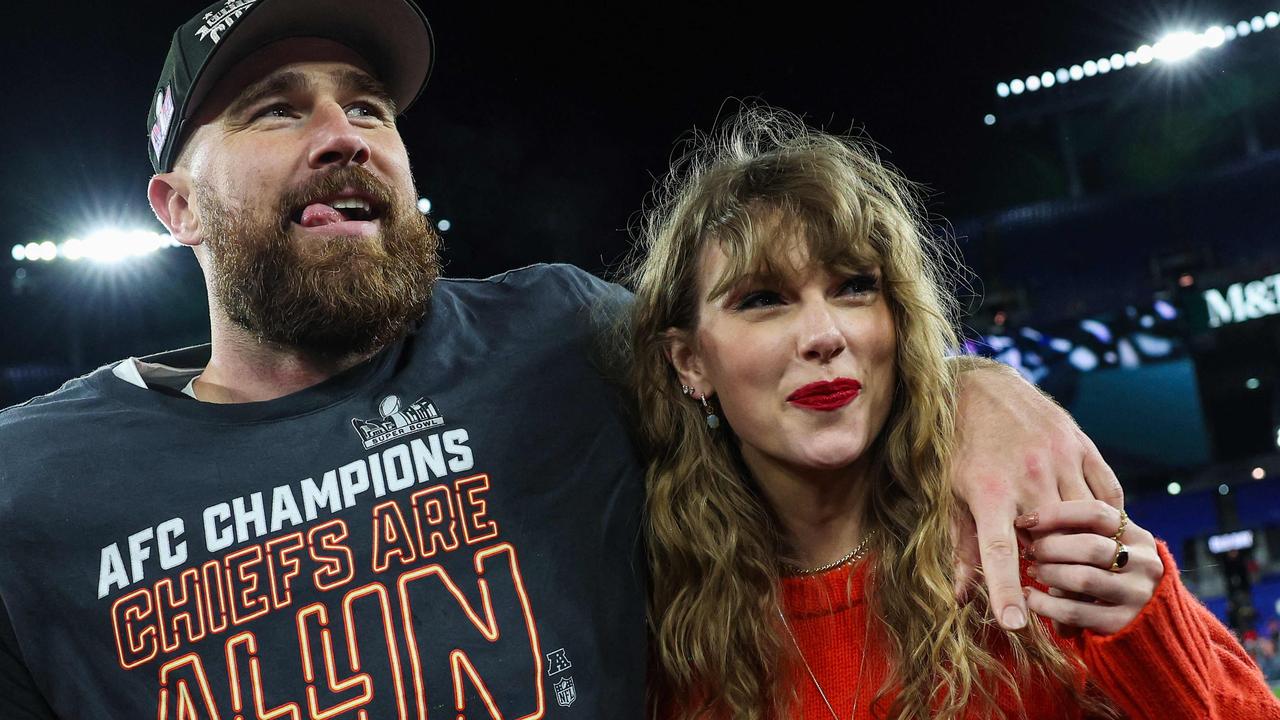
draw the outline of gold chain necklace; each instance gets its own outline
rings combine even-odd
[[[781,563],[787,574],[801,576],[812,575],[822,573],[849,563],[856,563],[867,550],[870,542],[877,533],[873,529],[852,549],[845,555],[839,559],[823,565],[807,569],[785,562]]]
[[[828,710],[833,720],[840,719],[807,659],[780,606],[775,603],[775,608],[787,633],[816,689]],[[873,530],[848,554],[839,560],[820,567],[806,570],[783,563],[792,575],[810,575],[826,571],[850,562],[857,562],[864,554],[875,531]],[[853,689],[854,701],[850,716],[851,720],[856,718],[860,695],[860,689],[868,646],[870,620],[869,615],[864,624],[864,634],[857,678]]]

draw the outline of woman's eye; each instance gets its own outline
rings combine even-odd
[[[863,295],[875,292],[879,287],[879,276],[872,274],[859,274],[848,278],[841,286],[840,290],[841,294],[854,295]]]
[[[753,291],[744,295],[735,305],[735,310],[745,310],[770,307],[781,304],[781,299],[778,293],[770,291]]]

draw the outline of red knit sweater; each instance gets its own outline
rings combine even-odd
[[[1166,720],[1201,719],[1280,720],[1280,702],[1272,695],[1255,664],[1219,621],[1183,586],[1171,555],[1162,542],[1158,548],[1166,569],[1152,599],[1129,625],[1110,637],[1086,632],[1071,644],[1082,654],[1092,679],[1129,718]],[[856,718],[873,718],[871,704],[887,673],[885,640],[872,629],[863,659],[864,632],[867,625],[864,587],[867,562],[853,568],[839,568],[817,576],[784,579],[783,592],[787,618],[808,663],[840,720],[850,718],[856,693],[859,697]],[[1028,718],[1082,718],[1081,708],[1064,704],[1062,695],[1040,687],[1022,687],[1023,702]],[[803,665],[794,679],[800,700],[793,717],[808,720],[831,720],[831,714]],[[1016,708],[1011,697],[1001,695],[1001,707]],[[860,661],[865,662],[860,683],[857,679]],[[889,705],[884,699],[877,707],[881,712]]]

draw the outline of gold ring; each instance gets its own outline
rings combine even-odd
[[[1129,560],[1129,550],[1126,545],[1116,539],[1116,548],[1109,571],[1113,572],[1117,572],[1126,566]]]
[[[1120,544],[1121,538],[1128,524],[1128,517],[1126,512],[1124,509],[1120,509],[1120,523],[1117,530],[1111,537],[1119,546]]]

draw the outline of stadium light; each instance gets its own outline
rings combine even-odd
[[[1179,31],[1170,33],[1159,40],[1153,48],[1154,56],[1165,62],[1179,62],[1191,57],[1204,48],[1209,46],[1210,42],[1208,35],[1210,31],[1206,30],[1205,34],[1201,35],[1187,31]]]
[[[1264,468],[1260,467],[1255,467],[1251,472],[1251,477],[1255,480],[1262,480],[1266,477],[1266,473]]]
[[[1180,483],[1175,481],[1168,484],[1167,489],[1168,494],[1173,495],[1179,495],[1182,489]]]
[[[421,197],[417,202],[417,207],[421,213],[426,214],[430,213],[432,205],[431,201],[425,197]]]
[[[998,83],[995,89],[1000,98],[1021,94],[1020,87],[1025,84],[1025,90],[1032,92],[1127,68],[1148,64],[1155,60],[1172,64],[1184,61],[1207,49],[1219,48],[1226,42],[1280,27],[1280,11],[1270,11],[1264,14],[1223,26],[1212,26],[1198,33],[1187,30],[1179,30],[1167,33],[1152,44],[1143,44],[1134,50],[1114,53],[1107,57],[1029,75],[1025,78]]]
[[[1245,385],[1246,389],[1251,390],[1257,390],[1260,386],[1260,380],[1255,377],[1251,377],[1246,380]]]
[[[447,219],[441,219],[437,224],[438,229],[442,232],[448,232],[451,228],[451,222]]]
[[[1218,494],[1224,496],[1229,494],[1230,490],[1229,485],[1225,483],[1218,485]]]
[[[164,247],[176,247],[180,245],[169,235],[149,231],[112,228],[102,228],[82,239],[73,237],[58,243],[48,240],[37,243],[33,242],[14,246],[11,252],[14,259],[23,262],[52,261],[56,259],[75,261],[86,259],[104,263],[113,263],[150,254]]]
[[[996,122],[996,116],[989,113],[984,116],[983,120],[985,125],[989,126],[993,126]]]

